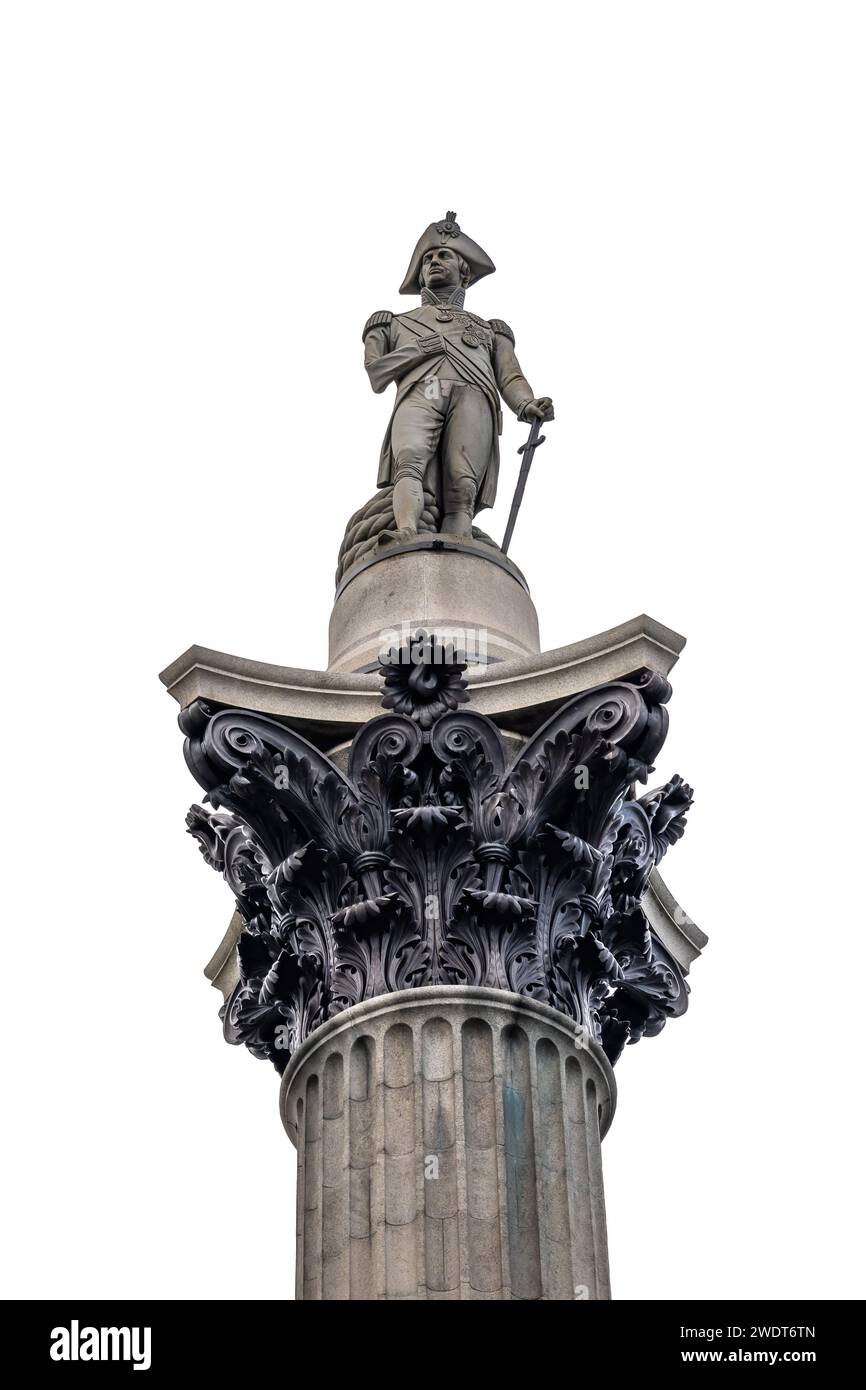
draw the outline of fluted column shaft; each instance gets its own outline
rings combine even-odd
[[[378,997],[348,1009],[318,1029],[294,1055],[282,1079],[281,1106],[284,1123],[298,1150],[296,1296],[300,1299],[606,1299],[610,1297],[600,1144],[614,1114],[615,1084],[608,1060],[586,1031],[550,1007],[514,994],[476,987],[431,986]]]

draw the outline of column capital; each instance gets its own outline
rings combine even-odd
[[[470,706],[464,661],[434,638],[418,632],[382,665],[384,713],[364,724],[353,737],[344,768],[293,729],[258,713],[195,702],[181,714],[188,764],[206,793],[207,807],[192,807],[187,822],[207,861],[231,886],[243,924],[238,941],[239,979],[224,1007],[225,1036],[284,1070],[290,1056],[320,1027],[346,1009],[392,992],[442,985],[497,989],[543,1003],[585,1029],[614,1062],[625,1044],[655,1033],[686,1008],[687,989],[680,966],[656,933],[641,906],[653,870],[684,828],[692,790],[678,775],[651,793],[636,796],[665,740],[670,687],[660,672],[642,668],[577,695],[554,708],[526,742],[519,742]]]

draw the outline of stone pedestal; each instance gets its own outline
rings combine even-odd
[[[339,583],[329,626],[329,672],[352,672],[377,669],[384,642],[403,639],[420,628],[434,632],[441,641],[454,643],[473,664],[508,661],[540,652],[537,615],[525,581],[519,569],[495,547],[478,542],[424,535],[409,543],[375,553],[350,569]]]
[[[546,1005],[509,992],[473,987],[432,986],[398,992],[353,1006],[319,1027],[292,1057],[281,1084],[281,1108],[286,1128],[298,1150],[296,1297],[300,1299],[582,1300],[610,1298],[600,1141],[611,1122],[616,1086],[608,1059],[586,1030]]]

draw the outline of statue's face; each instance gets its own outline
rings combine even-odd
[[[422,285],[434,290],[455,288],[461,284],[460,260],[454,251],[446,247],[438,247],[427,252],[422,259],[420,278]]]

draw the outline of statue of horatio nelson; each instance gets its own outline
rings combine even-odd
[[[341,553],[341,573],[372,546],[393,545],[410,541],[420,532],[437,531],[465,539],[473,538],[473,517],[495,502],[499,462],[498,438],[502,429],[501,398],[521,421],[553,419],[552,399],[535,395],[517,360],[512,329],[501,319],[485,320],[463,308],[467,288],[496,269],[487,254],[461,230],[451,210],[443,220],[429,225],[416,245],[399,293],[420,295],[422,304],[401,314],[383,310],[373,313],[363,329],[366,368],[373,390],[380,393],[393,381],[397,388],[395,404],[382,447],[377,485],[387,490],[351,519]]]

